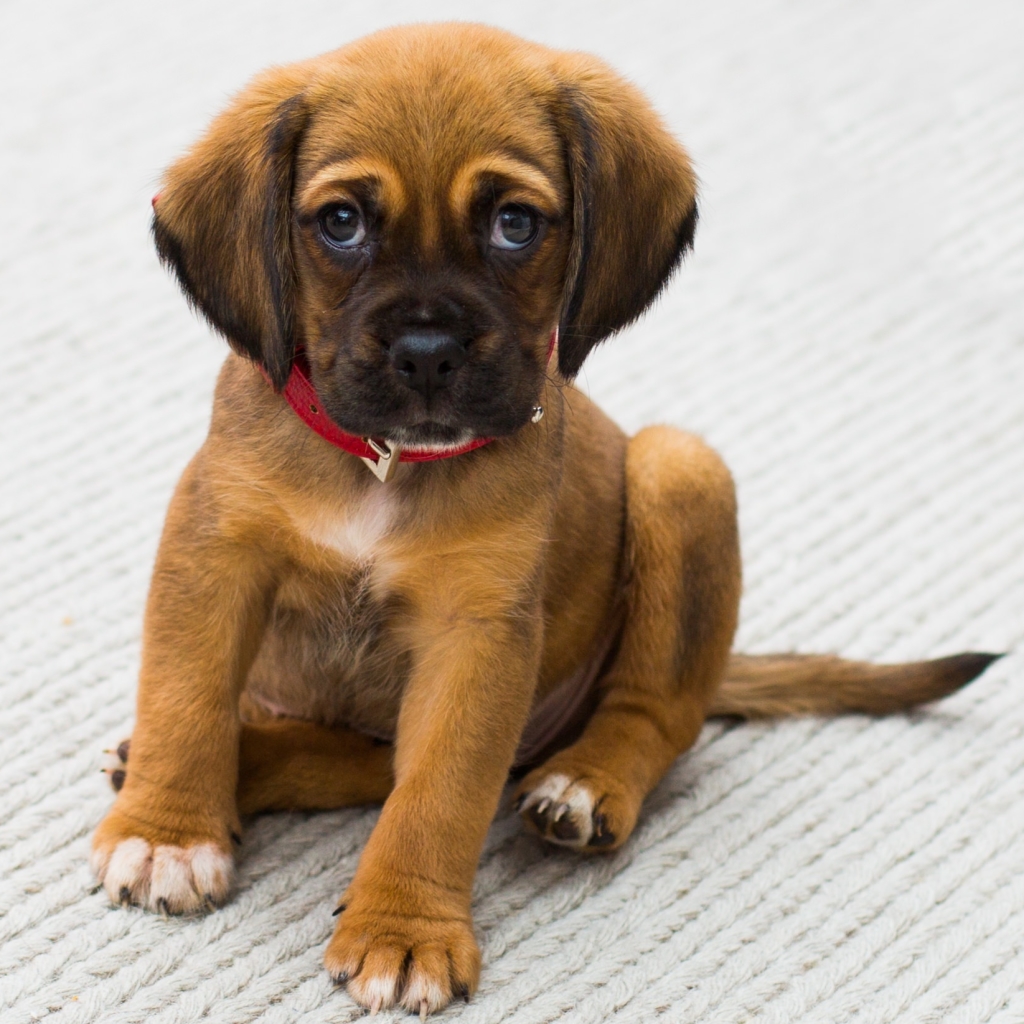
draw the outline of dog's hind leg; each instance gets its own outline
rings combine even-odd
[[[627,614],[617,656],[600,684],[600,702],[580,738],[524,778],[517,789],[518,807],[526,822],[551,842],[577,848],[615,848],[632,832],[643,800],[675,759],[695,741],[724,672],[737,621],[740,592],[740,560],[733,481],[720,458],[699,439],[668,427],[646,428],[629,442],[626,459],[626,520],[625,559]]]
[[[238,809],[241,814],[283,810],[323,810],[384,801],[393,786],[392,747],[360,733],[341,727],[330,728],[310,722],[287,718],[264,718],[242,724],[240,735],[239,775],[237,793]],[[116,749],[117,764],[106,769],[114,790],[120,790],[129,771],[130,740],[124,740]]]
[[[238,790],[238,807],[241,814],[281,810],[323,810],[370,803],[383,803],[393,787],[392,746],[346,728],[330,728],[309,722],[292,719],[274,719],[267,721],[244,724],[241,730]]]

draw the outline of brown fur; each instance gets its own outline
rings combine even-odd
[[[549,839],[582,848],[616,848],[629,836],[645,796],[712,713],[754,715],[847,710],[888,711],[943,695],[984,666],[960,661],[883,670],[836,661],[729,659],[741,588],[734,486],[720,458],[697,438],[663,426],[627,437],[570,383],[592,346],[642,313],[690,243],[696,220],[695,180],[688,159],[638,92],[592,57],[554,52],[489,28],[447,25],[393,30],[256,79],[169,172],[155,214],[155,240],[191,300],[235,347],[219,378],[210,432],[172,498],[146,610],[137,717],[127,778],[94,840],[95,864],[113,898],[181,912],[225,899],[231,874],[200,865],[229,859],[243,812],[385,803],[348,892],[325,963],[362,1004],[430,1011],[476,988],[480,964],[468,908],[476,861],[531,708],[618,630],[585,729],[519,782],[524,819]],[[468,433],[496,436],[490,445],[454,459],[403,467],[383,486],[358,461],[309,432],[262,377],[284,384],[298,343],[305,347],[322,404],[341,426],[358,434],[440,443]],[[426,414],[387,367],[388,344],[413,321],[465,333],[469,367]],[[495,253],[483,242],[496,204],[513,202],[537,209],[543,228],[524,254]],[[357,205],[372,223],[372,250],[337,253],[322,237],[322,210],[337,202]],[[547,337],[560,324],[557,369],[545,370]]]

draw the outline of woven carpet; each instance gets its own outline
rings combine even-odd
[[[223,344],[191,315],[148,242],[148,201],[161,169],[192,140],[230,93],[262,66],[308,56],[390,22],[451,17],[486,19],[555,45],[598,51],[646,89],[692,151],[704,186],[696,251],[654,312],[594,357],[581,381],[627,429],[662,420],[699,431],[723,452],[738,478],[746,571],[740,649],[819,651],[883,660],[929,657],[969,649],[1009,652],[972,686],[938,705],[905,716],[709,726],[649,800],[634,838],[615,856],[580,859],[525,836],[505,802],[486,842],[474,902],[484,965],[479,995],[443,1014],[461,1022],[939,1022],[1024,1022],[1024,8],[1017,0],[755,0],[550,3],[177,0],[164,6],[117,0],[7,0],[0,8],[0,866],[0,1019],[4,1022],[345,1022],[363,1014],[320,970],[335,899],[350,878],[377,811],[267,816],[248,825],[235,898],[207,919],[179,920],[108,907],[85,866],[90,833],[110,802],[100,750],[130,733],[143,598],[171,486],[202,439]]]

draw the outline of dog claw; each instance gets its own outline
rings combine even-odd
[[[380,996],[378,996],[373,999],[369,1008],[370,1011],[369,1016],[377,1016],[382,1006],[382,1000]]]
[[[109,767],[100,768],[102,773],[107,775],[110,783],[115,792],[120,792],[124,785],[126,778],[126,773],[124,767],[127,761],[129,749],[129,740],[124,740],[115,749],[107,748],[102,752],[107,755],[116,755],[120,763]]]
[[[419,1016],[421,1021],[425,1021],[428,1013],[428,1002],[425,1000],[421,1000],[419,1011]]]
[[[119,902],[122,907],[131,906],[131,892],[128,886],[122,886],[119,891]]]
[[[614,833],[606,830],[607,824],[604,814],[600,813],[596,813],[593,818],[593,834],[588,842],[588,846],[597,847],[609,846],[615,842],[616,838]]]
[[[463,984],[459,988],[456,994],[460,996],[467,1004],[470,1002],[470,994],[469,989],[467,985]]]
[[[539,803],[535,809],[536,814],[542,816],[546,813],[552,802],[550,798],[544,797]]]
[[[343,913],[346,909],[346,904],[342,903],[332,912],[332,916],[338,916]]]
[[[161,897],[157,899],[157,908],[161,915],[166,918],[169,916],[170,912],[169,904],[165,898]]]

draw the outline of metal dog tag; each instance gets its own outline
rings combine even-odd
[[[368,457],[360,457],[377,478],[384,483],[388,482],[393,476],[400,461],[401,449],[397,446],[389,447],[386,442],[382,444],[371,438],[362,439],[379,456],[376,461]]]

